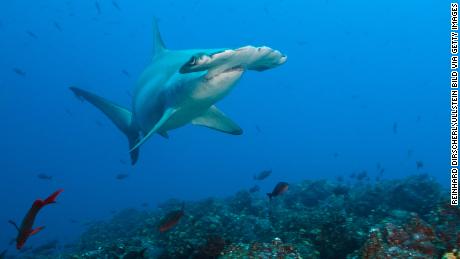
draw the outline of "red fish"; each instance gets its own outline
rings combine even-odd
[[[185,213],[184,208],[184,204],[182,204],[182,208],[180,210],[176,210],[169,213],[162,219],[159,226],[159,230],[160,232],[164,232],[167,231],[175,226],[184,215]]]
[[[17,229],[18,233],[16,240],[16,247],[18,250],[22,248],[29,237],[35,234],[44,229],[44,226],[38,227],[33,229],[34,222],[37,215],[40,210],[45,206],[49,204],[55,203],[56,197],[64,190],[60,189],[52,194],[44,200],[39,199],[35,201],[24,218],[19,228],[16,223],[10,220],[9,222]]]
[[[267,193],[267,195],[271,201],[272,198],[282,194],[288,190],[289,186],[289,184],[285,182],[279,182],[275,187],[271,193]]]

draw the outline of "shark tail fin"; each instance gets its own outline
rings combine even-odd
[[[128,139],[130,149],[135,146],[138,141],[140,137],[139,132],[132,122],[132,114],[129,110],[114,103],[106,99],[84,90],[72,86],[70,89],[75,95],[79,99],[87,101],[96,107],[101,111],[114,123],[116,127],[126,135]],[[131,160],[131,164],[134,165],[137,161],[139,154],[139,149],[135,149],[130,152]]]
[[[164,52],[167,50],[161,36],[160,30],[159,32],[158,20],[159,19],[155,18],[153,20],[153,33],[154,55],[152,56],[156,57],[155,56]]]

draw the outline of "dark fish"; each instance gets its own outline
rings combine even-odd
[[[7,249],[6,251],[6,249],[1,252],[3,253],[0,253],[0,259],[2,259],[6,258]]]
[[[173,211],[167,214],[160,222],[158,230],[161,232],[164,232],[169,230],[178,224],[179,220],[183,217],[185,213],[184,208],[185,204],[183,203],[181,208],[182,209]]]
[[[128,174],[118,174],[116,177],[116,179],[121,180],[123,180],[127,178],[128,176]]]
[[[123,159],[121,159],[119,160],[121,164],[127,164],[127,161]]]
[[[69,219],[69,222],[73,224],[75,224],[79,222],[78,220],[73,219]]]
[[[362,171],[357,174],[356,175],[356,179],[359,181],[363,180],[367,178],[368,178],[368,176],[367,171],[364,170]]]
[[[297,41],[297,45],[302,46],[304,46],[308,44],[308,41],[300,40],[301,41]]]
[[[260,191],[260,187],[257,185],[255,185],[249,189],[250,194],[251,193],[254,193]]]
[[[288,190],[289,184],[285,182],[279,182],[275,187],[271,193],[267,193],[267,197],[268,196],[270,200],[274,197],[278,196],[282,194]]]
[[[257,125],[255,126],[258,133],[261,133],[262,132],[261,128]]]
[[[114,0],[112,0],[112,5],[119,11],[121,11],[121,9],[118,3]]]
[[[393,133],[396,134],[397,134],[398,130],[398,126],[397,122],[394,122],[393,127]]]
[[[343,176],[339,175],[341,176],[337,176],[336,179],[338,182],[343,182],[344,180]]]
[[[254,175],[254,180],[263,180],[270,176],[272,172],[272,170],[265,170],[261,172],[257,175]]]
[[[138,251],[131,251],[126,254],[121,258],[123,259],[140,259],[145,258],[145,253],[147,249],[148,248],[143,248],[142,250]]]
[[[412,156],[413,152],[413,150],[409,149],[407,152],[407,157],[410,158]]]
[[[48,175],[44,173],[41,173],[37,175],[37,179],[38,178],[42,180],[52,180],[53,177],[50,175]]]
[[[142,208],[143,206],[144,208],[149,206],[150,205],[146,202],[145,202],[141,204]]]
[[[126,70],[124,69],[121,71],[126,77],[131,78],[131,74]]]
[[[352,179],[356,178],[356,173],[354,172],[350,174],[350,178],[352,178]]]
[[[56,21],[54,21],[53,24],[56,29],[61,32],[62,32],[62,28],[58,22]]]
[[[333,154],[333,156],[335,159],[338,158],[339,154],[340,153],[336,152]]]
[[[37,215],[41,209],[45,206],[49,204],[55,203],[57,196],[64,190],[58,190],[52,194],[47,198],[45,200],[37,199],[33,204],[24,218],[20,226],[18,226],[14,221],[10,220],[9,223],[13,225],[17,229],[18,233],[16,240],[16,247],[19,251],[23,247],[28,238],[33,235],[44,229],[43,226],[33,229],[34,222]]]
[[[66,114],[72,117],[73,115],[72,111],[70,109],[66,108],[65,110]]]
[[[13,68],[13,71],[18,75],[23,77],[27,75],[26,74],[22,69],[18,68]]]
[[[421,117],[419,114],[416,119],[416,122],[420,122],[421,121]]]
[[[97,10],[97,14],[100,15],[101,13],[101,9],[100,5],[98,1],[95,1],[95,6]]]
[[[417,170],[418,170],[424,167],[424,165],[422,161],[416,161],[416,166]]]
[[[34,33],[28,30],[25,32],[31,37],[35,39],[38,39],[38,36]]]

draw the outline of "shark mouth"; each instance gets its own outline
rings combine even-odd
[[[235,72],[242,72],[244,71],[244,67],[241,65],[237,65],[239,66],[235,66],[225,69],[222,70],[218,69],[213,69],[209,70],[207,76],[206,74],[205,79],[209,81],[210,80],[214,79],[214,78],[228,73]]]

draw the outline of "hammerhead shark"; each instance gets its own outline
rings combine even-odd
[[[79,99],[88,101],[104,113],[128,138],[132,166],[137,162],[139,155],[139,147],[155,133],[168,139],[168,131],[181,127],[190,123],[194,125],[200,125],[229,134],[238,135],[242,134],[242,129],[214,105],[224,98],[233,88],[246,70],[262,71],[276,67],[286,62],[287,56],[266,46],[259,47],[249,46],[238,48],[171,50],[166,48],[159,32],[157,22],[153,21],[154,53],[153,58],[140,77],[133,93],[131,111],[106,99],[89,92],[73,86],[69,88]]]

